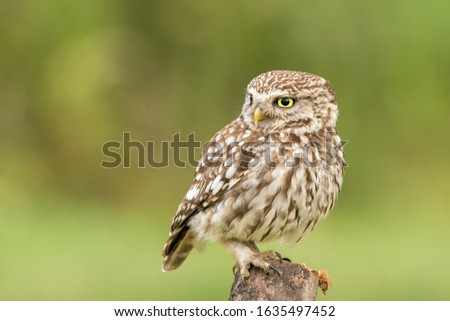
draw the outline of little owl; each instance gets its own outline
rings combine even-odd
[[[319,76],[304,72],[276,70],[264,73],[253,79],[247,87],[245,102],[239,117],[217,133],[205,147],[192,184],[181,203],[173,220],[168,240],[163,249],[163,271],[173,270],[180,266],[193,248],[209,241],[221,243],[228,252],[234,256],[241,275],[248,278],[250,265],[267,270],[271,267],[254,243],[278,239],[285,244],[292,244],[298,241],[306,234],[312,231],[317,222],[330,212],[341,188],[344,172],[344,163],[341,142],[335,128],[338,116],[338,108],[335,96],[328,82]]]

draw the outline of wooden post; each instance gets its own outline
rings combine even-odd
[[[325,271],[312,270],[303,264],[298,264],[274,258],[267,260],[278,272],[274,270],[266,272],[261,269],[253,267],[249,268],[250,276],[246,279],[241,277],[239,272],[236,273],[229,299],[231,301],[311,301],[316,299],[317,292],[317,288],[320,287],[325,295],[326,290],[331,287],[330,279]]]

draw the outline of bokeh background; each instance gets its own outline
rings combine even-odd
[[[341,113],[338,129],[342,137],[351,141],[345,146],[348,167],[342,193],[332,214],[296,246],[283,248],[277,243],[264,244],[263,249],[276,249],[292,260],[329,271],[334,286],[325,297],[319,294],[318,300],[450,300],[450,285],[445,274],[450,270],[450,105],[450,2],[409,0],[393,1],[329,1],[207,0],[127,1],[105,0],[87,1],[2,0],[0,8],[0,300],[226,300],[231,286],[233,259],[216,244],[208,245],[202,253],[195,250],[180,269],[169,273],[160,272],[161,252],[174,212],[191,183],[194,167],[179,168],[171,162],[167,168],[138,168],[134,151],[131,168],[102,169],[102,145],[109,140],[121,141],[124,132],[130,132],[133,140],[161,142],[170,140],[178,131],[183,139],[193,132],[202,143],[239,114],[247,83],[259,73],[273,69],[307,70],[329,79],[337,95]]]

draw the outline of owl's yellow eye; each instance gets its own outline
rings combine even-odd
[[[287,108],[293,106],[294,102],[295,102],[293,98],[285,97],[281,98],[278,98],[277,101],[277,105],[280,107]]]

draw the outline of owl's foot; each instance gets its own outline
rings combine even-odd
[[[236,264],[235,267],[239,267],[240,275],[244,278],[248,278],[250,275],[249,270],[251,266],[259,268],[263,270],[267,273],[271,270],[275,271],[279,275],[281,275],[280,271],[274,266],[267,262],[268,259],[272,259],[274,256],[274,252],[268,251],[269,252],[258,253],[254,253],[247,258],[246,262]]]
[[[260,268],[267,272],[271,269],[280,274],[279,270],[275,267],[268,263],[268,260],[273,259],[277,257],[274,251],[270,251],[259,253],[259,251],[254,243],[255,242],[246,242],[234,240],[227,240],[222,242],[222,245],[235,257],[237,262],[233,269],[233,273],[236,274],[236,271],[239,270],[241,277],[248,278],[250,275],[249,270],[252,265],[258,268]]]

